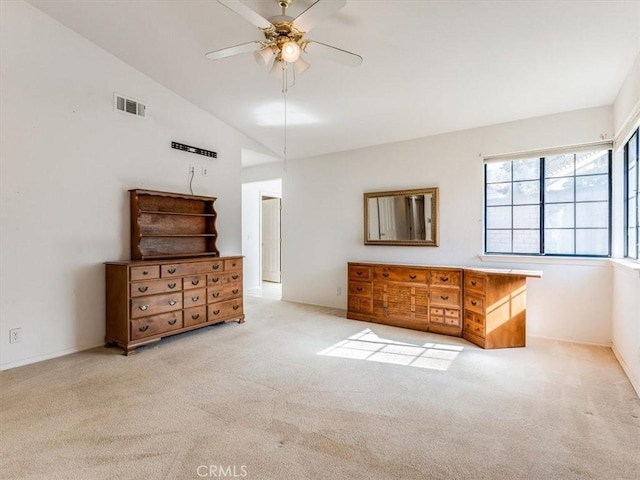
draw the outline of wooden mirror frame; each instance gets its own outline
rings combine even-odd
[[[411,246],[439,246],[439,223],[438,219],[439,203],[439,190],[436,186],[435,188],[426,188],[406,190],[375,192],[364,193],[364,245],[370,245]],[[370,216],[369,200],[382,197],[399,197],[414,196],[417,195],[431,195],[432,200],[431,204],[430,219],[431,231],[431,239],[417,240],[404,239],[400,240],[389,240],[373,239],[369,238],[370,227],[369,214]]]

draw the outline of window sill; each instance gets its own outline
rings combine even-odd
[[[606,266],[611,265],[612,259],[608,258],[567,257],[555,256],[554,257],[542,256],[509,255],[483,254],[477,256],[482,262],[503,263],[512,263],[543,264],[560,265],[583,266]]]
[[[608,259],[615,268],[629,272],[635,273],[640,277],[640,263],[638,262],[622,259],[617,258],[615,259]]]

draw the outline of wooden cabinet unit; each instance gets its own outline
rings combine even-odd
[[[227,257],[212,257],[197,259],[179,259],[148,261],[106,262],[106,346],[117,345],[124,349],[126,356],[139,346],[158,341],[164,337],[217,323],[236,321],[244,323],[242,276],[242,256]]]
[[[530,271],[498,270],[360,263],[348,263],[348,307],[347,318],[385,324],[454,336],[460,336],[484,348],[525,347],[526,293],[526,277],[542,277],[540,272]]]

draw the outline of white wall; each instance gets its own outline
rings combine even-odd
[[[248,290],[260,287],[262,281],[261,254],[262,236],[261,226],[262,206],[262,195],[281,198],[282,186],[281,178],[273,180],[247,183],[242,185],[242,253],[244,257],[243,267],[244,289]]]
[[[615,133],[620,144],[625,142],[632,133],[640,119],[640,54],[639,52],[632,67],[628,73],[622,86],[616,97],[613,108]]]
[[[188,165],[208,166],[208,177],[197,176],[192,184],[196,194],[217,196],[219,247],[223,255],[241,253],[241,219],[240,151],[243,146],[257,147],[253,142],[24,2],[2,2],[1,29],[2,64],[1,231],[0,368],[7,368],[102,344],[104,335],[104,261],[129,259],[128,190],[136,187],[188,193]],[[113,111],[113,92],[132,97],[148,105],[147,120]],[[172,140],[218,151],[218,159],[211,159],[170,149]],[[21,327],[22,343],[9,344],[9,329]]]
[[[543,270],[544,278],[529,280],[528,303],[528,333],[562,339],[609,345],[611,341],[611,266],[607,260],[547,260],[534,264],[521,264],[511,257],[504,263],[483,263],[477,256],[483,252],[483,155],[517,152],[599,141],[602,135],[612,138],[613,127],[611,106],[590,109],[340,153],[290,163],[283,177],[283,196],[286,200],[283,216],[283,299],[346,309],[346,297],[337,295],[337,288],[346,290],[346,262],[351,261],[372,261],[437,265],[479,265]],[[363,246],[363,192],[401,189],[419,187],[440,187],[440,248]]]

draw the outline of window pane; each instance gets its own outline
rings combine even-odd
[[[608,151],[598,151],[596,152],[590,152],[577,154],[576,163],[576,175],[594,174],[601,173],[608,173],[609,169],[609,158]]]
[[[540,230],[536,229],[537,230],[513,230],[513,251],[519,253],[540,253],[540,247],[539,243],[540,237]]]
[[[513,180],[539,180],[540,174],[540,158],[535,158],[531,159],[515,160],[513,162]]]
[[[564,228],[574,228],[574,203],[566,203],[564,204],[554,204],[545,206],[545,228],[552,228],[557,227]]]
[[[574,177],[569,178],[549,179],[545,181],[545,202],[561,202],[574,201]]]
[[[538,229],[540,225],[540,206],[515,206],[513,209],[513,228],[531,228]]]
[[[637,218],[636,211],[636,198],[632,198],[628,200],[628,213],[627,224],[628,228],[632,228],[636,227]]]
[[[637,234],[637,228],[628,229],[628,252],[627,256],[638,260],[638,255],[637,242],[638,240],[636,236]]]
[[[589,255],[606,255],[609,253],[608,248],[609,239],[607,229],[576,229],[576,254]]]
[[[496,183],[487,185],[487,200],[486,198],[487,205],[511,205],[512,201],[512,183]]]
[[[637,166],[634,164],[632,168],[629,169],[628,174],[628,187],[627,189],[629,198],[637,196]]]
[[[594,175],[592,176],[576,177],[576,201],[608,200],[609,196],[609,180],[608,175]]]
[[[574,254],[574,229],[545,229],[545,253],[552,254]]]
[[[564,154],[562,155],[558,155],[546,158],[545,163],[545,177],[554,177],[573,176],[575,172],[574,167],[575,167],[574,154]]]
[[[513,204],[540,204],[540,181],[521,181],[513,183]]]
[[[487,207],[487,222],[486,229],[493,229],[512,228],[511,207]]]
[[[609,207],[608,202],[592,202],[588,203],[580,203],[576,204],[576,227],[578,228],[593,227],[608,228],[609,220]]]
[[[631,138],[628,143],[629,147],[629,162],[631,163],[635,163],[638,158],[637,153],[638,155],[638,142],[639,138],[638,137],[639,135],[637,131]]]
[[[494,253],[512,253],[511,244],[511,230],[491,230],[487,232],[487,240],[486,251]]]
[[[512,177],[511,176],[511,161],[504,162],[500,162],[490,163],[486,164],[486,179],[487,183],[511,181]]]

